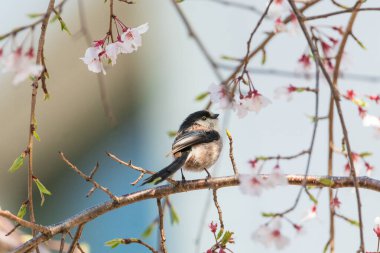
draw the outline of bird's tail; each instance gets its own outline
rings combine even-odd
[[[144,185],[148,183],[158,184],[160,183],[172,175],[183,166],[189,154],[189,152],[182,152],[182,153],[181,157],[176,158],[171,164],[144,180],[144,182],[140,185]]]

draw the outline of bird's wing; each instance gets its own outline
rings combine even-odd
[[[218,132],[214,130],[210,131],[186,131],[179,134],[174,141],[171,153],[174,154],[177,152],[182,151],[194,145],[202,143],[206,143],[221,139],[220,138],[220,136]]]

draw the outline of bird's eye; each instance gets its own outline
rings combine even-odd
[[[204,116],[203,115],[202,120],[206,120],[207,118],[208,117]]]

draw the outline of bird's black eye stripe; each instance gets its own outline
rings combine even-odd
[[[206,120],[207,118],[208,117],[204,116],[203,115],[202,120]]]

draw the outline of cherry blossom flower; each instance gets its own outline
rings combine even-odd
[[[225,85],[221,85],[211,84],[208,89],[209,95],[210,93],[210,98],[212,103],[218,104],[220,109],[228,109],[232,107],[232,99],[229,94],[227,87]]]
[[[254,175],[241,175],[239,176],[240,184],[240,188],[243,193],[243,194],[247,194],[255,196],[260,196],[264,188],[266,187],[264,179],[263,180],[260,176]]]
[[[373,230],[378,238],[380,239],[380,217],[376,217],[374,222],[375,224]]]
[[[94,73],[98,73],[103,72],[103,74],[106,74],[106,72],[103,65],[102,60],[103,59],[105,55],[104,53],[105,51],[99,46],[95,46],[87,49],[84,57],[80,58],[84,63],[88,65],[88,70],[94,72]]]
[[[292,85],[288,85],[290,86],[284,86],[276,88],[274,92],[275,94],[275,99],[280,99],[282,97],[286,97],[286,99],[288,102],[292,100],[293,96],[292,96],[295,91],[297,91],[297,88]]]
[[[369,114],[366,114],[363,118],[363,126],[368,127],[374,127],[379,128],[380,126],[380,118],[377,117]]]
[[[112,65],[116,64],[116,61],[119,54],[126,54],[131,53],[137,50],[142,44],[142,34],[146,32],[149,28],[147,23],[137,27],[132,28],[125,26],[116,16],[112,18],[114,18],[116,26],[120,26],[123,32],[117,36],[117,41],[113,42],[109,33],[102,39],[94,41],[93,46],[86,49],[85,56],[80,58],[84,63],[88,65],[88,69],[93,72],[106,74],[103,64],[103,62],[107,62],[112,64]]]
[[[249,92],[247,96],[240,98],[240,100],[237,104],[236,103],[234,108],[235,110],[236,108],[238,117],[241,118],[245,117],[247,115],[248,111],[254,111],[257,113],[263,108],[269,105],[271,102],[269,99],[262,95],[256,90],[254,90]]]
[[[305,230],[304,226],[302,226],[298,224],[293,224],[293,226],[296,231],[298,235],[301,235],[306,233]]]
[[[255,169],[257,165],[257,163],[260,161],[257,159],[252,159],[254,160],[250,160],[248,161],[253,169]]]
[[[331,201],[331,204],[330,202],[331,207],[335,209],[336,208],[340,208],[341,203],[338,197],[334,197]]]
[[[302,54],[300,58],[298,59],[299,65],[300,63],[303,68],[303,69],[308,70],[310,69],[311,65],[311,58],[309,54]]]
[[[209,225],[209,227],[212,233],[216,233],[218,225],[219,224],[211,222]]]
[[[277,186],[288,185],[288,181],[286,176],[280,172],[280,168],[279,165],[276,165],[273,169],[272,174],[270,174],[266,180],[266,185],[268,188],[272,188]]]
[[[17,84],[25,80],[29,77],[36,78],[41,75],[43,68],[42,66],[34,63],[34,53],[33,48],[29,49],[26,54],[22,54],[22,48],[20,47],[14,51],[4,59],[2,72],[5,73],[10,72],[14,72],[15,74],[13,81],[13,84]]]
[[[268,225],[263,225],[254,232],[252,236],[252,239],[261,243],[265,246],[270,248],[273,244],[277,249],[282,249],[286,247],[289,243],[290,242],[289,238],[282,234],[281,231],[281,220],[280,218],[276,218]]]
[[[317,217],[317,205],[312,205],[312,206],[307,212],[305,216],[301,219],[301,223],[314,219]]]
[[[274,31],[275,33],[286,32],[287,30],[285,23],[282,21],[281,17],[279,17],[275,20],[274,27]]]
[[[374,166],[371,165],[367,162],[364,163],[366,170],[366,172],[367,176],[371,176],[373,169],[374,171]]]
[[[380,104],[380,95],[367,95],[367,96],[370,100],[375,102],[376,104]],[[1,53],[0,55],[1,57]]]

